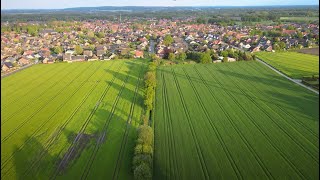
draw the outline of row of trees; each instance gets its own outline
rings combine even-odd
[[[138,136],[137,143],[135,147],[133,160],[133,164],[134,178],[138,180],[147,180],[152,179],[153,165],[153,141],[154,139],[153,130],[150,126],[146,125],[141,125],[138,129]]]
[[[145,75],[145,99],[144,103],[146,107],[146,112],[150,112],[153,108],[153,104],[155,96],[156,80],[156,64],[153,62],[149,64],[148,71]],[[147,124],[146,122],[145,124]]]
[[[147,180],[152,179],[153,165],[153,156],[154,136],[152,127],[149,126],[149,114],[153,108],[153,104],[155,96],[156,78],[156,64],[157,63],[153,62],[149,64],[147,73],[146,73],[144,78],[145,84],[145,99],[144,103],[146,106],[146,114],[143,119],[143,124],[138,129],[138,137],[134,152],[133,164],[134,178],[138,180]]]

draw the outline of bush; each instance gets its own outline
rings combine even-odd
[[[139,180],[147,180],[152,179],[152,174],[151,169],[146,163],[142,163],[134,169],[134,179]]]
[[[141,164],[144,163],[148,165],[149,167],[153,167],[152,166],[153,161],[151,155],[145,154],[138,154],[140,155],[136,155],[133,159],[133,170]]]

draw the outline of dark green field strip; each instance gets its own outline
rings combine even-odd
[[[58,167],[58,163],[54,166],[55,163],[57,163],[63,158],[58,154],[64,153],[72,142],[69,138],[76,137],[77,133],[81,127],[85,122],[83,122],[87,119],[82,117],[87,117],[90,113],[92,109],[88,106],[94,107],[97,105],[97,101],[102,93],[103,93],[104,89],[110,85],[105,86],[105,82],[101,81],[96,88],[92,88],[91,92],[87,95],[75,110],[73,114],[66,120],[62,127],[58,129],[58,135],[54,134],[54,140],[50,141],[49,148],[46,149],[56,155],[49,158],[43,157],[49,162],[51,162],[52,166],[41,166],[45,163],[40,161],[41,159],[36,163],[36,167],[32,168],[33,173],[29,173],[29,177],[33,174],[40,174],[43,176],[48,177],[53,174],[51,173]],[[111,73],[111,76],[104,77],[104,81],[114,77]],[[122,63],[117,64],[115,68],[121,68]],[[111,71],[107,69],[103,69],[100,73],[105,74],[104,70]],[[59,142],[59,145],[54,143]],[[65,136],[60,136],[62,134]],[[91,87],[89,83],[89,87]]]
[[[183,119],[188,122],[180,122],[186,125],[190,123],[188,116],[188,114],[183,114],[187,111],[183,107],[177,88],[171,88],[170,91],[171,96],[167,98],[165,97],[167,94],[167,90],[163,80],[164,76],[163,73],[167,77],[168,73],[159,71],[157,72],[162,77],[161,81],[158,81],[158,88],[162,88],[161,99],[158,95],[157,105],[155,105],[164,111],[156,111],[156,117],[160,118],[159,124],[155,123],[155,126],[159,127],[159,132],[161,135],[156,132],[156,144],[159,136],[164,137],[160,142],[163,145],[155,147],[155,175],[156,179],[170,179],[173,175],[173,168],[175,167],[170,168],[173,162],[170,162],[170,158],[177,158],[176,162],[180,162],[178,170],[181,178],[205,178],[205,176],[202,167],[203,163],[200,150],[197,144],[192,126],[183,126],[179,125],[179,120]],[[168,130],[165,124],[168,120],[166,111],[167,106],[166,99],[170,99],[170,104],[169,102],[170,109],[174,109],[174,113],[171,114],[171,120],[175,125],[175,131],[179,132],[183,132],[183,134],[174,133],[174,139],[178,139],[174,142],[176,145],[176,147],[189,147],[181,151],[173,149],[170,145],[171,143],[167,141],[171,139],[166,131]],[[173,76],[169,77],[167,83],[174,82]],[[172,150],[177,151],[176,157],[171,157],[174,155]],[[192,166],[194,170],[190,171],[188,167]],[[185,154],[190,155],[186,158],[182,157]],[[159,154],[159,157],[156,155]]]
[[[83,76],[87,75],[83,73],[83,72],[88,69],[85,69],[87,68],[81,69],[80,73],[74,74],[70,76],[72,80],[65,84],[61,84],[55,88],[52,88],[50,92],[47,93],[45,98],[39,99],[39,103],[37,100],[33,105],[35,106],[30,106],[17,114],[17,116],[14,116],[15,120],[15,121],[10,120],[10,123],[6,123],[0,127],[2,128],[1,135],[2,135],[1,140],[1,144],[6,141],[7,141],[10,136],[11,136],[28,123],[30,123],[33,118],[34,120],[34,116],[41,112],[45,111],[45,107],[49,106],[50,107],[54,101],[58,97],[60,97],[58,96],[69,87],[73,88],[71,87],[73,86],[68,86],[74,81],[82,75]],[[41,115],[49,115],[46,113],[40,113]],[[96,68],[100,68],[98,67],[93,67]]]
[[[2,110],[6,109],[7,105],[17,101],[17,99],[25,98],[29,98],[29,95],[33,93],[38,93],[35,91],[40,90],[45,90],[40,88],[42,87],[40,86],[48,84],[48,82],[51,82],[51,79],[57,79],[59,80],[60,73],[66,73],[67,68],[71,68],[67,66],[59,66],[55,68],[57,69],[51,68],[48,70],[44,72],[46,73],[35,77],[34,79],[28,81],[23,79],[23,82],[18,82],[22,80],[18,80],[20,79],[14,80],[14,79],[9,82],[17,82],[15,83],[17,84],[12,87],[7,87],[6,83],[4,81],[3,84],[4,84],[6,88],[2,90],[4,94],[3,99],[4,97],[3,105],[5,106],[1,107],[1,111]],[[47,66],[42,68],[47,69]],[[33,68],[32,66],[30,69]],[[17,73],[18,74],[21,72]]]
[[[58,134],[52,134],[54,135],[47,140],[49,142],[46,144],[44,144],[45,148],[44,149],[46,150],[32,149],[37,147],[32,147],[32,144],[28,145],[28,147],[27,149],[23,149],[21,150],[25,153],[27,150],[31,157],[35,157],[31,160],[29,160],[30,162],[34,161],[38,161],[37,160],[38,157],[40,158],[42,157],[42,154],[48,150],[48,147],[52,145],[52,140],[55,140],[58,135],[59,137],[60,133],[56,133]],[[52,121],[58,123],[58,126],[62,126],[61,129],[57,128],[57,130],[62,130],[65,124],[61,125],[60,122],[61,121]],[[73,117],[73,116],[78,109],[78,106],[75,111],[71,114],[71,117]],[[91,92],[89,92],[85,97],[84,95],[84,100],[89,96]],[[67,116],[68,114],[62,112],[63,114],[61,115],[64,115],[59,117]],[[88,75],[90,76],[85,76],[84,74],[84,77],[89,78],[91,77],[89,73]],[[60,118],[56,116],[58,116],[60,112],[59,113],[54,115],[54,117]],[[40,154],[39,156],[32,156],[33,153],[36,153],[33,155]],[[51,127],[47,130],[52,130],[55,129]],[[33,167],[34,163],[29,163],[33,165],[29,166],[29,167]],[[69,106],[70,104],[72,108],[73,107],[75,106],[69,103]],[[79,97],[81,98],[78,97],[78,99],[82,99],[83,96]],[[89,88],[93,87],[89,84],[88,88],[91,87]],[[20,159],[21,162],[19,163],[22,163],[23,159]],[[79,104],[81,104],[85,101],[83,101]],[[69,118],[68,120],[65,122],[69,122]],[[88,92],[84,89],[85,91],[83,92]],[[20,172],[20,176],[21,174],[23,172]],[[93,74],[92,71],[91,74]],[[80,88],[82,86],[81,84]],[[40,139],[39,142],[41,142]],[[88,72],[90,72],[89,70]],[[80,92],[79,90],[78,92]],[[77,98],[76,96],[75,98]],[[45,130],[44,132],[46,132]],[[41,135],[40,137],[42,137]]]
[[[307,139],[309,138],[302,135],[297,129],[297,127],[295,127],[289,123],[288,122],[284,117],[279,115],[277,111],[280,111],[276,108],[272,109],[274,108],[272,106],[267,104],[259,99],[257,96],[259,96],[260,92],[254,92],[253,90],[247,81],[243,81],[243,79],[239,79],[233,82],[240,89],[242,89],[241,86],[248,89],[243,89],[246,95],[264,112],[269,118],[271,120],[282,130],[284,134],[286,134],[288,138],[289,138],[298,146],[305,152],[311,156],[314,160],[318,162],[318,158],[317,156],[319,149],[312,143]],[[235,69],[230,70],[234,72]],[[227,64],[226,67],[230,67]],[[249,91],[248,87],[250,87],[250,91]],[[252,77],[255,75],[251,75]],[[306,148],[304,147],[308,147],[308,149]],[[233,81],[232,79],[231,82]]]
[[[204,156],[205,165],[209,170],[209,178],[228,179],[242,178],[247,179],[313,179],[319,177],[319,165],[318,158],[319,146],[317,145],[319,132],[316,117],[320,116],[315,108],[318,104],[317,97],[276,74],[257,62],[239,62],[226,64],[210,65],[194,65],[172,66],[172,73],[170,67],[160,67],[158,73],[164,74],[157,77],[158,81],[155,122],[155,142],[154,173],[156,179],[175,179],[170,174],[174,169],[173,162],[179,162],[178,168],[185,166],[188,172],[193,172],[195,176],[205,178],[203,171],[198,171],[194,167],[199,167],[203,165],[201,160],[189,160],[194,166],[187,167],[177,158],[173,154],[169,157],[177,160],[167,159],[169,149],[174,152],[176,147],[172,146],[170,141],[176,143],[181,140],[177,138],[182,131],[176,127],[191,126],[187,123],[189,118],[197,135],[199,148],[203,148],[201,152]],[[172,112],[166,107],[163,96],[168,96],[168,106],[173,106],[174,112]],[[173,140],[164,136],[170,136],[170,125],[175,129]],[[163,86],[164,80],[169,90],[165,93],[160,93]],[[193,177],[184,171],[180,171],[179,177]],[[173,122],[168,122],[164,118],[168,112]],[[178,145],[179,149],[187,147],[191,143]],[[182,157],[189,157],[193,155],[183,151]],[[175,98],[180,97],[181,104],[177,104]],[[226,177],[232,172],[233,176]],[[273,98],[273,93],[278,94]],[[180,123],[175,126],[175,121]],[[190,142],[193,138],[187,138]],[[180,87],[175,90],[174,86]],[[303,106],[308,110],[304,111]],[[180,117],[184,115],[189,117]]]
[[[236,89],[243,93],[247,98],[241,98],[241,96],[237,97],[237,99],[241,100],[240,102],[249,106],[251,111],[256,113],[250,113],[250,115],[260,127],[268,137],[271,137],[270,142],[287,158],[287,162],[291,164],[294,169],[302,176],[307,177],[310,175],[314,175],[314,167],[318,167],[318,163],[310,157],[306,151],[296,142],[292,138],[288,133],[283,130],[284,127],[280,126],[277,123],[265,109],[262,109],[262,104],[259,104],[247,95],[248,91],[243,90],[228,76],[229,80],[223,81],[227,84],[232,84],[236,86]],[[226,69],[226,66],[212,66],[219,71],[215,71],[215,76],[220,75],[219,70],[221,68]],[[294,154],[298,155],[293,158],[292,155]],[[305,166],[301,166],[302,163]],[[272,131],[269,130],[272,129]]]
[[[45,128],[45,124],[46,126],[50,120],[52,120],[58,112],[64,108],[68,101],[70,101],[73,96],[77,94],[78,90],[84,85],[84,83],[80,85],[78,89],[75,89],[75,90],[70,96],[66,98],[64,102],[60,104],[58,108],[55,112],[54,114],[53,114],[45,121],[30,135],[28,139],[26,139],[24,143],[20,145],[16,151],[13,151],[9,158],[8,158],[5,160],[1,160],[2,163],[1,168],[2,169],[6,166],[7,162],[8,162],[12,159],[16,152],[21,151],[25,145],[26,147],[28,142],[32,140],[33,137]],[[7,156],[6,155],[2,153],[1,158],[2,159],[3,159]],[[100,79],[99,81],[103,78],[104,74],[102,74],[102,76],[98,79]],[[92,89],[96,87],[97,83],[93,86],[92,85]],[[114,63],[110,63],[110,67],[107,68],[110,68],[113,64]],[[7,147],[6,149],[8,149]],[[51,127],[52,129],[52,126]]]
[[[17,98],[12,101],[8,101],[7,106],[4,102],[4,106],[2,111],[1,112],[2,116],[4,120],[1,122],[1,126],[2,125],[8,121],[17,114],[17,113],[33,104],[33,102],[39,99],[41,100],[46,94],[56,86],[59,85],[60,78],[62,78],[68,74],[67,70],[65,73],[62,73],[57,76],[56,74],[52,74],[51,78],[47,79],[42,79],[41,85],[32,84],[33,88],[29,89],[31,90],[23,94],[16,96]],[[7,111],[8,108],[12,109],[16,109],[16,111],[9,110]],[[55,77],[54,80],[56,81],[50,80],[53,77]],[[44,84],[48,87],[43,87],[42,84]],[[26,91],[24,90],[28,88],[23,88],[22,91]]]
[[[206,118],[209,123],[211,118],[215,119],[216,116],[217,120],[224,118],[225,120],[223,126],[228,129],[228,133],[234,135],[234,137],[229,137],[238,142],[236,147],[242,149],[242,154],[247,154],[246,159],[241,161],[241,165],[237,164],[237,160],[240,160],[242,156],[240,154],[232,153],[236,151],[230,151],[236,148],[234,144],[228,144],[230,141],[225,134],[227,131],[224,129],[220,129],[214,123],[210,123],[211,127],[212,127],[213,131],[216,131],[221,140],[220,141],[223,147],[225,145],[225,152],[230,152],[228,156],[230,156],[229,161],[233,162],[234,171],[238,172],[238,178],[242,178],[251,177],[257,176],[261,178],[266,176],[270,176],[270,174],[265,168],[258,156],[255,153],[250,146],[247,141],[239,131],[237,127],[233,123],[230,119],[230,116],[224,116],[218,117],[217,113],[213,112],[213,109],[219,109],[214,107],[210,109],[210,113],[207,108],[210,107],[210,104],[204,104],[201,99],[202,96],[206,101],[207,103],[209,99],[213,99],[210,96],[209,91],[202,91],[201,96],[201,98],[195,87],[191,83],[191,87],[194,93],[188,93],[189,95],[188,100],[191,94],[196,94],[198,105],[201,109],[198,109],[198,112],[201,111],[205,113],[207,118]],[[179,74],[186,78],[181,78],[181,81],[188,78],[181,70]],[[245,166],[247,171],[246,176],[242,173]],[[201,83],[196,85],[198,88],[200,84],[203,86],[203,83]],[[203,87],[199,89],[205,90],[207,88]],[[177,71],[181,68],[177,67],[176,69]],[[219,121],[214,121],[215,123],[219,123]],[[190,78],[188,82],[190,83]]]
[[[312,142],[314,146],[319,146],[318,142],[319,138],[319,132],[317,126],[314,126],[314,123],[310,123],[310,119],[305,120],[303,117],[291,114],[291,112],[287,110],[288,104],[287,102],[286,106],[282,105],[282,106],[274,102],[278,99],[273,100],[265,89],[267,89],[270,91],[275,92],[280,94],[284,93],[282,89],[276,88],[276,86],[260,77],[263,77],[259,74],[267,69],[262,69],[263,67],[255,63],[251,63],[245,66],[239,63],[239,67],[241,67],[243,71],[249,74],[252,73],[251,77],[261,83],[254,83],[251,81],[247,81],[250,85],[252,87],[257,91],[256,95],[260,97],[257,98],[265,102],[268,106],[272,106],[274,111],[276,111],[288,124],[287,126],[292,126],[303,136],[308,140]],[[315,111],[319,108],[313,107],[316,102],[310,103],[307,102],[303,103],[303,100],[299,100],[298,102],[290,101],[290,104],[294,105],[298,107],[301,106],[300,104],[310,104],[309,107]],[[285,94],[295,96],[298,94],[305,94],[301,92],[305,89],[301,88],[300,87],[301,91],[295,91],[289,94],[289,92]],[[291,89],[289,83],[286,89]],[[312,121],[318,122],[316,117]],[[314,101],[318,98],[314,95]],[[310,125],[313,129],[309,128]],[[255,67],[251,67],[252,64]],[[302,108],[304,107],[306,106],[302,106]],[[314,116],[318,117],[318,115]]]

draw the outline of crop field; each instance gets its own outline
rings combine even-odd
[[[300,22],[313,21],[319,21],[319,17],[280,17],[280,20],[285,21],[296,21]]]
[[[304,76],[320,75],[319,74],[319,56],[294,52],[278,52],[274,53],[268,52],[261,52],[257,53],[257,57],[258,57],[269,64],[285,74],[292,78],[300,79]]]
[[[319,179],[319,120],[319,96],[310,91],[303,88],[279,75],[259,62],[252,61],[248,62],[242,61],[233,63],[184,65],[164,66],[158,68],[154,125],[155,137],[154,164],[154,179]]]
[[[131,165],[136,135],[136,128],[140,123],[140,117],[143,112],[143,77],[147,67],[146,60],[116,60],[106,62],[106,61],[78,63],[60,63],[47,65],[39,64],[5,78],[1,79],[1,179],[47,179],[51,178],[62,179],[95,179],[99,178],[108,179],[133,179]]]

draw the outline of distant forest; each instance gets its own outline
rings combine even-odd
[[[38,21],[67,21],[100,20],[120,21],[119,20],[120,13],[123,20],[126,20],[136,18],[143,20],[148,18],[163,19],[184,19],[190,17],[194,18],[194,23],[220,23],[223,25],[241,24],[248,25],[259,22],[264,23],[298,22],[313,23],[319,23],[319,6],[267,6],[265,7],[96,7],[94,8],[90,7],[74,8],[55,10],[1,10],[1,22],[15,22]]]

